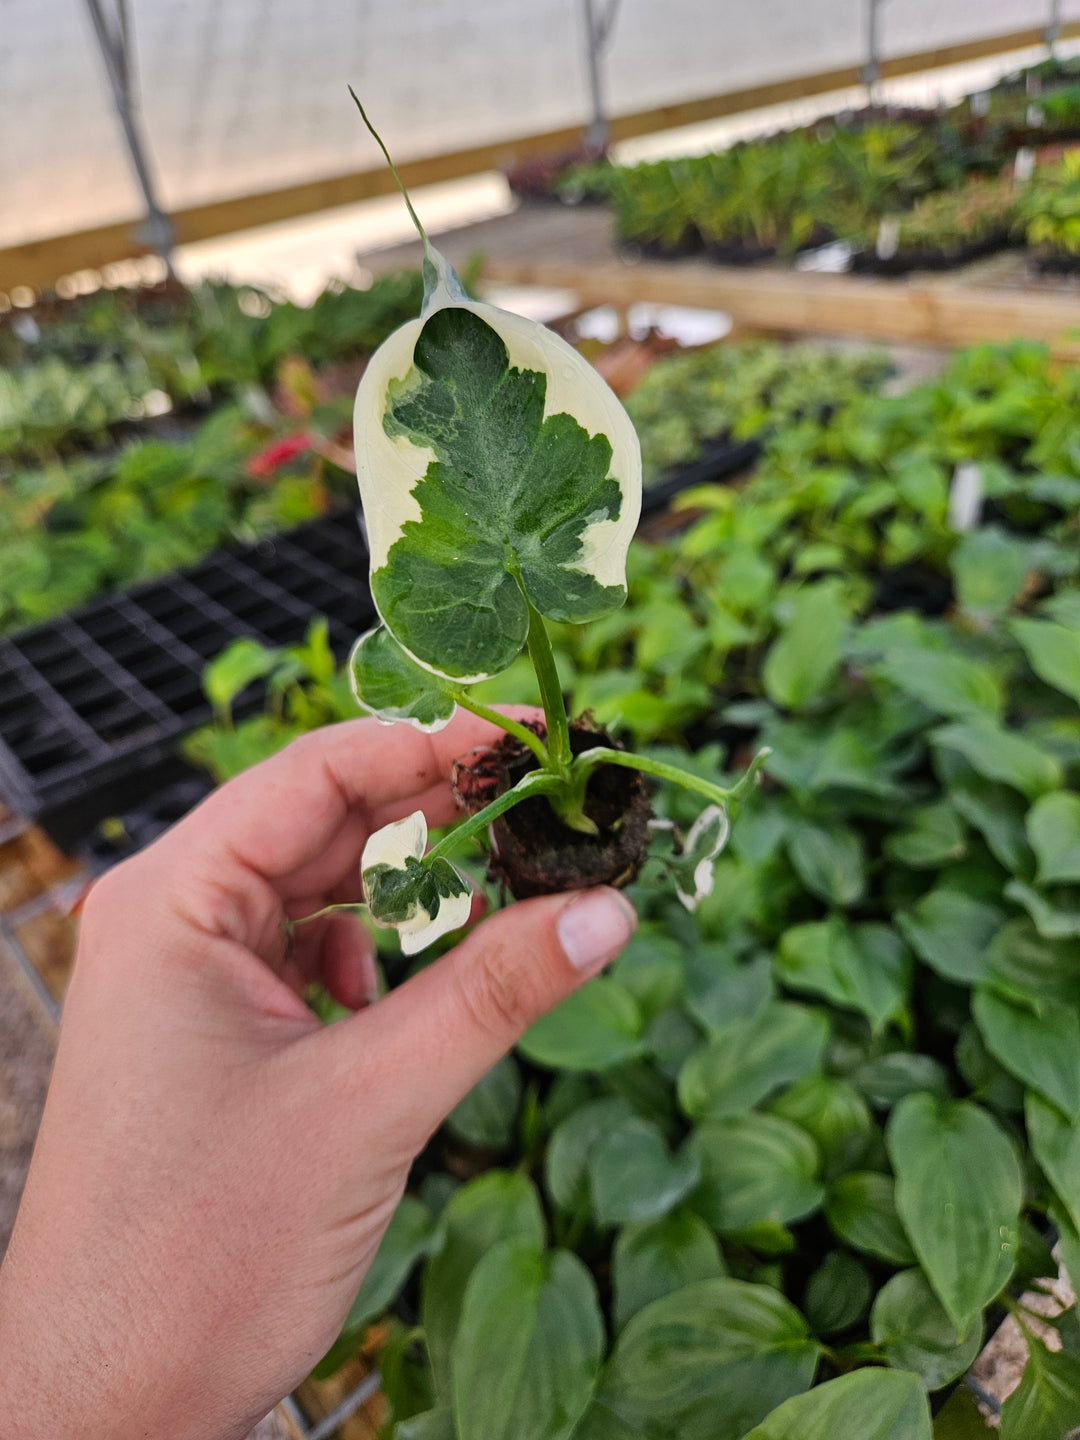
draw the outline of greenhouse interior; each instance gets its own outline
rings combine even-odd
[[[0,936],[0,1435],[224,1440],[1077,1440],[1080,1419],[1080,0],[668,0],[215,0],[6,0],[0,44]]]

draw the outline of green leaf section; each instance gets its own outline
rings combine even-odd
[[[545,417],[546,374],[511,366],[506,345],[492,326],[466,306],[447,306],[427,319],[415,345],[413,370],[389,388],[382,424],[386,433],[436,456],[411,493],[421,518],[408,520],[371,581],[376,603],[391,632],[421,663],[443,674],[464,677],[498,674],[520,654],[529,630],[528,603],[550,620],[579,622],[598,618],[624,602],[624,587],[599,583],[590,567],[585,535],[591,525],[618,519],[625,498],[610,471],[612,448],[604,434],[590,436],[573,417],[563,412]]]
[[[784,1400],[811,1384],[818,1359],[818,1348],[798,1311],[772,1288],[719,1277],[690,1285],[644,1307],[627,1324],[601,1377],[594,1408],[609,1413],[627,1429],[603,1428],[599,1416],[585,1425],[582,1435],[678,1435],[683,1440],[736,1440]]]
[[[616,981],[607,977],[598,977],[576,991],[529,1029],[519,1042],[519,1049],[527,1058],[541,1065],[572,1070],[604,1070],[633,1058],[643,1050],[643,1017],[631,994]]]
[[[837,1440],[840,1436],[871,1440],[933,1440],[930,1411],[926,1396],[916,1376],[892,1371],[866,1369],[832,1380],[784,1403],[765,1422],[748,1433],[744,1440]]]
[[[690,1142],[700,1161],[702,1181],[689,1200],[694,1209],[722,1234],[749,1236],[760,1230],[762,1239],[777,1235],[778,1229],[811,1214],[821,1204],[825,1191],[818,1179],[819,1156],[811,1138],[796,1126],[773,1115],[757,1114],[705,1123],[694,1132]]]
[[[726,1269],[715,1234],[701,1218],[688,1209],[676,1209],[659,1220],[628,1225],[620,1231],[612,1252],[612,1280],[614,1295],[614,1316],[617,1329],[622,1330],[633,1315],[652,1302],[695,1282],[725,1276]]]
[[[383,625],[360,637],[353,649],[349,663],[353,692],[359,704],[378,719],[388,722],[406,719],[424,731],[437,730],[450,721],[456,708],[456,701],[447,684],[411,659]]]
[[[942,1100],[928,1094],[913,1094],[902,1099],[891,1117],[886,1139],[896,1175],[896,1207],[925,1273],[958,1332],[964,1334],[983,1309],[1004,1286],[1016,1265],[1022,1180],[1019,1163],[1011,1142],[987,1112],[968,1101]]]
[[[828,1024],[824,1016],[805,1007],[774,1002],[767,1004],[749,1019],[735,1021],[687,1060],[678,1077],[679,1101],[685,1113],[694,1119],[715,1118],[744,1114],[772,1092],[819,1067],[828,1039]]]
[[[915,1372],[929,1391],[938,1390],[967,1371],[980,1351],[983,1340],[982,1323],[970,1323],[965,1335],[960,1334],[920,1269],[910,1269],[893,1276],[878,1293],[871,1315],[871,1334],[875,1343],[882,1347],[888,1363],[896,1369]]]
[[[1080,1357],[1064,1351],[1054,1352],[1038,1341],[1029,1342],[1029,1359],[1018,1387],[1006,1400],[1002,1408],[1000,1434],[1002,1440],[1064,1440],[1080,1421]]]
[[[811,991],[844,1006],[858,1010],[866,1016],[876,1031],[902,1010],[907,995],[911,971],[911,957],[901,938],[890,927],[878,924],[850,925],[837,915],[828,920],[800,926],[786,932],[781,939],[777,966],[784,981],[794,989]]]
[[[544,1246],[545,1227],[539,1196],[530,1181],[520,1174],[493,1171],[459,1190],[449,1201],[441,1218],[442,1242],[426,1267],[421,1300],[421,1315],[437,1393],[448,1402],[451,1394],[451,1357],[460,1324],[465,1293],[471,1275],[480,1261],[502,1241],[519,1240],[534,1248]]]
[[[604,1332],[594,1282],[581,1260],[563,1249],[545,1253],[537,1243],[519,1237],[498,1243],[475,1267],[464,1292],[460,1324],[452,1349],[451,1380],[454,1419],[459,1440],[568,1440],[590,1401],[603,1354]]]

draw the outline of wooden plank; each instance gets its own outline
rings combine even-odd
[[[347,205],[392,192],[395,184],[384,166],[273,190],[180,209],[172,215],[179,243],[191,243]],[[611,124],[613,139],[620,140],[705,121],[860,84],[862,67],[851,65],[615,116]],[[135,235],[139,222],[130,220],[60,236],[47,237],[0,249],[0,293],[22,285],[37,288],[51,285],[59,276],[146,254],[148,248]],[[505,167],[533,156],[571,151],[580,143],[583,125],[574,125],[406,162],[399,167],[405,183],[414,188]],[[1042,44],[1045,36],[1040,28],[1027,28],[883,60],[882,73],[888,79]],[[1080,21],[1063,23],[1062,38],[1080,37]]]
[[[891,281],[763,268],[747,269],[694,263],[584,264],[524,255],[519,258],[491,258],[485,269],[486,278],[503,283],[571,289],[586,302],[620,305],[641,301],[715,309],[729,313],[738,325],[777,332],[858,335],[881,340],[952,346],[1022,337],[1045,341],[1061,358],[1080,358],[1080,295],[966,286],[929,279]]]

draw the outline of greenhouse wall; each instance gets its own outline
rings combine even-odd
[[[144,127],[164,206],[174,209],[369,168],[378,158],[348,100],[346,84],[356,87],[402,160],[583,123],[588,114],[582,0],[319,0],[131,0],[129,8]],[[85,4],[79,0],[5,0],[0,9],[0,247],[124,220],[141,212]],[[731,0],[622,0],[604,66],[610,110],[616,115],[863,63],[866,47],[866,0],[759,0],[751,6]],[[1049,20],[1050,0],[882,0],[881,53],[900,56],[1038,26]],[[1061,0],[1062,21],[1080,20],[1080,0]]]

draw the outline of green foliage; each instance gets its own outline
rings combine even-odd
[[[750,340],[738,343],[714,345],[665,357],[654,364],[624,402],[641,440],[644,482],[647,486],[663,478],[664,472],[697,460],[711,441],[724,438],[740,441],[756,438],[787,423],[843,404],[864,389],[875,389],[891,370],[887,356],[880,352],[831,350],[810,342],[788,346],[773,342]]]
[[[630,549],[627,608],[587,629],[562,625],[553,638],[575,702],[595,695],[649,752],[713,775],[767,743],[766,783],[747,803],[717,864],[713,890],[691,917],[680,906],[663,859],[653,858],[632,892],[643,926],[624,958],[531,1032],[514,1059],[523,1087],[482,1082],[474,1111],[495,1117],[499,1169],[459,1189],[442,1223],[483,1184],[537,1196],[506,1229],[490,1223],[469,1247],[460,1270],[515,1233],[542,1245],[541,1196],[555,1245],[576,1252],[594,1276],[609,1339],[596,1390],[574,1440],[770,1435],[929,1435],[924,1394],[962,1372],[1001,1296],[1049,1266],[1023,1237],[1050,1211],[1067,1264],[1080,1272],[1080,1152],[1076,1039],[1080,997],[1080,935],[1050,931],[1080,909],[1075,802],[1080,790],[1080,735],[1067,646],[1080,632],[1079,506],[1063,482],[1080,482],[1080,380],[1030,345],[964,351],[939,378],[898,397],[856,396],[826,418],[811,415],[770,439],[760,469],[745,485],[698,492],[698,515],[673,542]],[[431,1388],[430,1410],[451,1405],[449,1361],[467,1274],[444,1266],[450,1243],[422,1260]],[[1073,1382],[1067,1363],[1040,1358],[1011,1414],[1049,1434]],[[950,476],[962,460],[979,464],[988,522],[960,536],[948,527]],[[779,691],[764,664],[821,596],[830,626],[804,629],[826,652],[806,667],[792,645]],[[814,1334],[827,1340],[854,1373],[816,1385]],[[923,585],[929,615],[897,604],[887,583],[898,569]],[[440,1139],[448,1167],[489,1162],[461,1153],[455,1120]],[[657,803],[684,830],[700,808],[666,792]],[[951,1400],[939,1425],[943,1435],[979,1434]],[[689,728],[703,745],[695,756],[675,745]]]
[[[328,366],[362,357],[420,307],[419,273],[405,272],[377,280],[368,292],[333,286],[306,309],[249,290],[210,284],[160,300],[125,292],[102,292],[36,324],[38,339],[23,342],[5,325],[0,330],[0,534],[0,632],[48,618],[98,594],[190,564],[228,540],[250,541],[318,516],[333,501],[353,494],[351,477],[321,453],[320,441],[348,430],[350,407]]]

